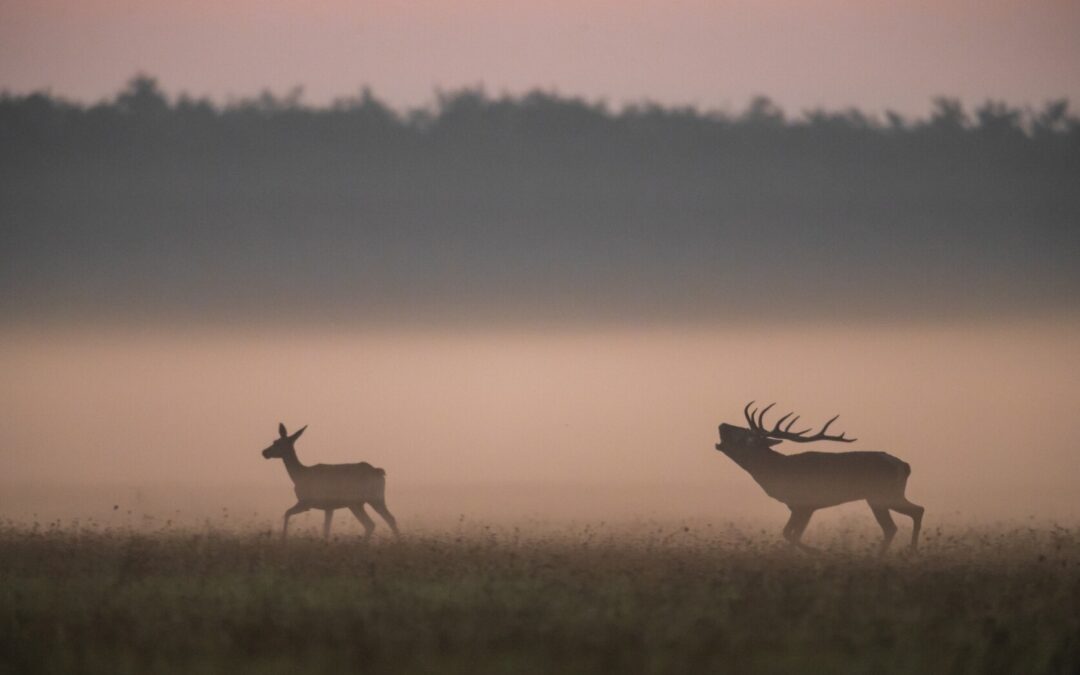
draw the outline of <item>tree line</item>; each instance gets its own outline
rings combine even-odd
[[[0,95],[0,192],[3,304],[17,313],[41,307],[69,309],[171,307],[252,307],[270,297],[368,316],[438,307],[450,312],[641,316],[749,313],[768,297],[811,315],[826,296],[829,311],[877,312],[884,306],[940,312],[1074,305],[1080,277],[1073,262],[1080,251],[1080,121],[1062,99],[1031,110],[991,100],[968,111],[957,99],[936,98],[926,118],[819,110],[791,116],[762,96],[736,114],[644,103],[620,108],[537,90],[520,96],[491,96],[476,88],[438,94],[432,106],[397,111],[368,90],[325,106],[305,105],[299,91],[225,102],[167,95],[154,79],[139,75],[113,98],[93,104],[74,103],[46,93]]]

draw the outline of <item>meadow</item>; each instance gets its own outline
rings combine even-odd
[[[816,538],[822,552],[806,555],[779,545],[777,533],[735,524],[641,522],[636,524],[490,525],[464,523],[365,542],[348,532],[325,542],[307,530],[286,541],[265,528],[161,525],[150,530],[74,523],[26,524],[10,521],[0,527],[0,671],[8,673],[59,672],[162,673],[229,672],[501,673],[586,672],[1074,673],[1080,671],[1080,528],[1049,525],[931,527],[918,555],[898,548],[882,558],[873,553],[877,534],[869,529],[831,528]]]

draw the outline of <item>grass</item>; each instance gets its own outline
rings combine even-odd
[[[1080,673],[1080,528],[974,529],[931,533],[920,555],[873,556],[870,533],[834,532],[820,555],[803,555],[777,545],[775,534],[748,534],[733,527],[647,527],[635,534],[605,525],[536,532],[481,527],[418,534],[366,544],[351,536],[326,542],[304,535],[285,542],[259,531],[106,530],[76,526],[36,528],[0,525],[0,671],[11,673],[56,672],[162,673],[235,672],[495,673],[606,672],[614,673],[785,672],[874,673]]]

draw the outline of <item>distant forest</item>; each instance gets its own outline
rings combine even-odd
[[[991,101],[968,111],[955,99],[937,98],[926,118],[819,110],[790,116],[766,98],[756,98],[740,113],[724,113],[646,103],[620,108],[544,92],[494,97],[476,89],[443,93],[431,107],[402,111],[382,103],[370,90],[323,107],[305,105],[297,92],[218,104],[185,96],[169,97],[151,77],[137,77],[112,99],[88,106],[43,93],[0,96],[0,306],[6,321],[44,317],[266,319],[282,314],[343,321],[576,321],[721,320],[748,317],[894,317],[1020,313],[1078,309],[1080,291],[1080,122],[1063,99],[1034,110]]]

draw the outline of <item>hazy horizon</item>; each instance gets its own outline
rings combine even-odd
[[[543,514],[543,500],[556,498],[551,517],[580,519],[641,515],[725,520],[772,513],[783,506],[769,500],[742,470],[712,448],[719,422],[742,423],[742,406],[751,398],[772,400],[818,424],[839,412],[841,427],[860,440],[852,447],[820,449],[880,449],[900,456],[914,467],[908,491],[937,515],[978,519],[1073,518],[1080,514],[1071,489],[1080,479],[1072,454],[1070,411],[1080,382],[1080,358],[1074,337],[1080,321],[1018,322],[1011,326],[961,322],[948,326],[798,325],[775,331],[755,325],[649,329],[328,331],[323,327],[270,331],[184,327],[170,330],[7,330],[0,351],[0,367],[6,374],[0,405],[6,412],[6,450],[0,457],[3,484],[37,487],[37,504],[87,504],[87,498],[63,498],[65,486],[104,486],[130,498],[133,489],[169,488],[146,496],[147,504],[177,504],[176,492],[210,495],[244,514],[248,505],[264,516],[291,505],[291,486],[279,461],[265,461],[258,452],[273,440],[279,420],[293,429],[310,425],[297,450],[305,463],[367,461],[388,470],[391,498],[412,518],[447,520],[445,511],[495,519]],[[243,487],[251,501],[228,497],[231,485]],[[98,514],[107,512],[107,490],[98,492]]]

